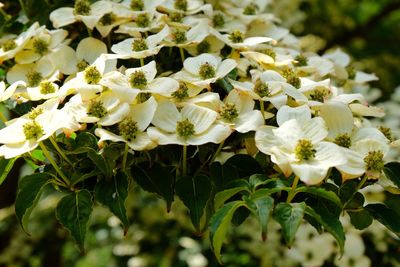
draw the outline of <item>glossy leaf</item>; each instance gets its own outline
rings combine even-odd
[[[378,221],[398,236],[400,237],[400,214],[399,214],[395,211],[382,204],[370,204],[366,206],[365,205],[365,209],[372,215],[372,217]]]
[[[239,176],[239,178],[241,178],[253,175],[253,174],[262,173],[262,170],[259,164],[254,158],[249,155],[243,154],[236,154],[227,160],[224,165],[235,170]]]
[[[9,159],[1,158],[0,161],[0,185],[4,182],[8,175],[14,165],[15,161],[19,158],[17,157],[15,158]]]
[[[215,205],[214,203],[215,209],[216,209],[220,208],[227,200],[235,195],[240,192],[244,191],[248,191],[248,187],[246,186],[242,186],[240,187],[236,187],[228,189],[227,189],[216,194],[215,198],[214,199]]]
[[[386,164],[384,168],[384,172],[387,178],[389,178],[399,189],[400,187],[400,163],[398,162],[391,162],[387,164]]]
[[[328,200],[335,204],[337,206],[341,208],[342,206],[341,200],[339,198],[334,192],[326,190],[322,188],[307,186],[304,186],[297,188],[295,192],[298,193],[303,193],[310,194],[317,197],[318,198],[323,198]]]
[[[361,210],[353,211],[347,211],[350,217],[351,221],[351,223],[356,229],[361,230],[365,229],[366,228],[371,225],[373,221],[373,217],[367,211],[363,209],[359,209]]]
[[[265,241],[267,236],[269,218],[274,206],[274,199],[267,195],[265,196],[260,198],[254,199],[247,199],[246,201],[251,209],[252,212],[256,215],[261,227],[262,232],[261,235],[263,240]]]
[[[210,167],[210,175],[211,179],[217,190],[218,191],[220,191],[227,188],[227,187],[231,182],[240,178],[236,171],[233,169],[225,165],[222,165],[218,162],[213,162]]]
[[[79,191],[73,192],[67,195],[60,200],[56,208],[56,215],[61,224],[70,231],[71,234],[82,251],[84,251],[84,244],[87,227],[87,225],[92,209],[93,202],[92,201],[92,196],[88,190],[81,190]]]
[[[20,181],[18,187],[18,191],[15,203],[15,210],[18,220],[22,227],[25,232],[27,232],[27,224],[30,215],[32,211],[35,207],[46,185],[50,183],[51,175],[44,173],[36,173],[23,177]]]
[[[104,159],[102,155],[96,152],[95,150],[91,149],[90,149],[87,154],[88,156],[102,173],[107,177],[111,177],[112,175],[112,170],[110,166],[108,161]]]
[[[274,219],[281,225],[282,229],[282,233],[285,240],[288,246],[290,247],[294,240],[297,231],[303,218],[305,212],[306,204],[303,202],[299,203],[280,203],[276,205],[274,212]]]

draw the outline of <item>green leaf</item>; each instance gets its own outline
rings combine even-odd
[[[217,82],[218,85],[223,88],[226,93],[229,93],[233,88],[232,84],[229,81],[225,76],[223,79],[219,79]]]
[[[240,178],[235,170],[224,165],[222,165],[218,162],[213,162],[210,167],[210,173],[211,179],[217,190],[218,191],[220,191],[226,188],[229,183],[235,180]]]
[[[259,222],[261,226],[262,233],[261,234],[262,240],[265,241],[267,237],[267,229],[270,216],[274,206],[274,199],[267,195],[266,196],[259,198],[255,199],[247,198],[246,201],[251,211],[256,215]]]
[[[342,204],[340,199],[336,194],[335,192],[329,191],[322,188],[309,186],[303,186],[298,188],[297,188],[295,192],[298,193],[304,193],[313,195],[319,198],[323,198],[328,200],[330,201],[340,208],[342,208]]]
[[[282,229],[283,236],[288,246],[290,247],[294,240],[297,231],[303,218],[305,212],[306,204],[303,202],[299,203],[280,203],[276,205],[274,213],[274,217],[277,222],[281,225]]]
[[[215,209],[216,209],[220,208],[225,202],[226,201],[238,193],[244,191],[246,191],[250,193],[247,186],[243,186],[239,187],[236,187],[225,190],[218,193],[216,195],[214,199],[215,205],[214,203]]]
[[[187,208],[189,209],[191,220],[196,230],[200,232],[200,221],[204,211],[206,205],[208,200],[210,199],[212,188],[211,182],[207,176],[200,175],[195,177],[185,177],[180,179],[176,184],[176,192]]]
[[[400,187],[400,163],[398,162],[391,162],[387,164],[386,164],[384,168],[384,172],[387,178],[391,180],[399,189]]]
[[[108,207],[113,214],[119,218],[124,226],[124,230],[126,234],[129,225],[129,221],[126,213],[125,202],[128,195],[128,181],[127,176],[124,172],[120,171],[115,176],[110,179],[103,179],[99,182],[97,184],[95,188],[95,199],[102,204]]]
[[[400,215],[395,211],[382,204],[370,204],[366,206],[365,205],[365,209],[372,215],[372,217],[378,221],[398,236],[400,237]]]
[[[157,163],[149,168],[144,165],[137,165],[131,168],[131,175],[139,185],[143,189],[149,192],[158,194],[160,196],[167,202],[167,210],[169,211],[173,201],[174,193],[174,189],[173,189],[175,178],[168,169]]]
[[[233,168],[238,174],[240,179],[241,178],[246,177],[258,173],[262,173],[262,170],[260,165],[259,164],[252,156],[244,154],[236,154],[227,160],[224,165],[230,168]]]
[[[2,184],[7,177],[9,173],[14,165],[15,161],[19,158],[17,157],[15,158],[7,159],[1,158],[0,161],[0,185]]]
[[[75,148],[87,147],[96,150],[98,147],[97,143],[98,141],[96,137],[92,134],[88,132],[83,132],[78,135],[77,136],[75,140]]]
[[[87,156],[88,154],[88,156],[102,173],[107,177],[111,177],[112,175],[112,170],[109,164],[109,162],[105,160],[101,154],[99,154],[94,150],[93,149],[89,149]]]
[[[82,190],[74,192],[67,195],[60,200],[56,208],[56,216],[62,225],[69,230],[76,242],[79,246],[81,251],[84,251],[84,244],[87,227],[87,225],[92,209],[93,202],[92,201],[92,196],[88,190]]]
[[[373,217],[367,211],[363,209],[359,209],[361,210],[353,211],[347,211],[350,217],[352,225],[357,229],[360,230],[362,230],[366,228],[370,225],[371,225],[373,221]]]
[[[50,183],[51,176],[46,173],[36,173],[24,177],[19,181],[17,197],[15,203],[15,209],[16,215],[24,231],[27,232],[27,224],[30,215],[32,211],[35,207],[46,185]]]
[[[305,212],[323,226],[325,230],[331,234],[335,239],[340,248],[340,252],[342,255],[344,250],[345,236],[343,228],[343,227],[339,219],[328,211],[325,207],[321,206],[317,206],[313,207],[307,206]]]
[[[218,210],[210,220],[210,236],[212,248],[217,259],[220,264],[222,264],[221,256],[220,251],[221,253],[222,244],[224,240],[229,226],[233,216],[236,210],[240,207],[245,205],[245,201],[236,201],[225,204],[220,210]]]

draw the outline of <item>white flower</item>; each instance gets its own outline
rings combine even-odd
[[[142,11],[151,12],[152,12],[156,11],[156,7],[162,4],[165,0],[124,0],[120,3],[123,5],[128,8],[132,12],[138,13]]]
[[[158,12],[152,11],[154,12],[135,12],[133,16],[135,21],[121,24],[115,32],[118,33],[122,33],[127,34],[131,36],[140,37],[141,33],[150,32],[148,31],[153,31],[160,28],[164,25],[164,19],[165,15]]]
[[[231,59],[227,59],[223,60],[219,57],[208,53],[205,53],[198,56],[194,57],[187,58],[184,62],[184,69],[172,76],[179,80],[188,82],[201,87],[208,87],[210,83],[213,83],[222,78],[226,76],[229,72],[233,70],[237,65],[235,61]]]
[[[2,102],[12,97],[17,89],[18,87],[27,85],[24,83],[26,82],[20,81],[16,82],[12,84],[8,87],[6,89],[6,85],[4,81],[1,81],[0,84],[0,102]]]
[[[169,101],[163,101],[158,104],[157,110],[152,122],[156,127],[149,127],[148,132],[150,138],[160,145],[174,144],[185,145],[200,145],[211,142],[212,143],[220,143],[226,139],[230,135],[231,131],[229,127],[221,124],[215,124],[218,114],[214,111],[207,108],[196,105],[188,104],[179,111],[175,105],[175,104]]]
[[[195,14],[209,8],[209,5],[205,5],[202,0],[167,0],[158,6],[158,10],[163,11],[169,13],[174,12],[178,12],[183,13],[187,15]]]
[[[114,27],[130,21],[133,12],[129,12],[124,5],[117,3],[111,2],[112,7],[110,11],[109,12],[104,14],[97,23],[95,27],[99,32],[103,38],[108,36]]]
[[[99,143],[108,140],[115,142],[123,142],[127,143],[130,148],[137,151],[154,148],[156,145],[149,137],[145,131],[151,122],[154,116],[157,107],[157,103],[154,98],[155,97],[150,97],[146,102],[139,104],[134,105],[130,107],[130,111],[118,124],[118,130],[117,134],[105,129],[99,128],[95,129],[95,134],[100,137]]]
[[[192,45],[198,44],[204,40],[209,34],[210,30],[207,21],[202,20],[187,31],[185,29],[173,28],[169,28],[169,35],[165,38],[164,42],[169,46],[184,47]]]
[[[294,112],[290,107],[283,107],[278,111],[277,118],[284,118],[279,120],[281,126],[278,128],[270,126],[262,126],[256,130],[255,140],[257,148],[262,152],[271,156],[271,161],[278,165],[285,175],[288,176],[293,172],[305,183],[311,185],[320,183],[326,177],[328,170],[332,167],[346,163],[346,158],[342,155],[341,151],[336,144],[323,141],[328,134],[324,121],[321,117],[312,118],[308,106],[301,107],[301,112]]]

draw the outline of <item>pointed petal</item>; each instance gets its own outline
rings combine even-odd
[[[176,129],[177,122],[181,120],[181,115],[178,110],[174,103],[173,103],[169,101],[163,101],[158,104],[158,106],[156,112],[152,121],[152,124],[166,132],[170,132],[173,133],[177,130]]]
[[[213,124],[216,119],[218,114],[214,111],[210,109],[195,105],[192,105],[188,104],[182,109],[181,113],[183,118],[187,118],[190,122],[194,124],[196,134],[200,134],[205,131]]]

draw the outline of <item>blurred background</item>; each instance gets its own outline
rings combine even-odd
[[[90,219],[85,254],[80,254],[67,231],[60,227],[54,215],[54,207],[58,201],[57,196],[44,197],[33,213],[29,227],[30,237],[22,231],[15,217],[13,203],[15,199],[16,187],[20,175],[30,171],[18,161],[11,174],[0,188],[0,266],[15,267],[65,266],[92,267],[145,267],[149,266],[170,267],[187,266],[191,267],[218,266],[211,251],[207,235],[201,236],[195,235],[183,205],[179,200],[175,201],[171,213],[166,212],[165,204],[155,196],[133,187],[128,202],[128,211],[132,224],[125,238],[118,220],[105,208],[97,207]],[[400,84],[400,1],[392,0],[277,0],[272,2],[270,11],[280,18],[283,26],[289,28],[296,36],[305,36],[314,42],[314,49],[320,53],[339,47],[351,55],[357,69],[375,73],[380,79],[372,84],[373,90],[363,93],[371,93],[369,99],[376,104],[386,107],[388,114],[386,123],[396,131],[400,128],[400,116],[398,112],[400,105],[400,92],[397,88]],[[298,233],[296,242],[290,250],[282,245],[278,225],[271,224],[267,242],[261,241],[257,223],[250,219],[230,233],[223,250],[225,266],[262,266],[358,266],[362,267],[375,266],[400,266],[400,241],[394,238],[378,224],[374,223],[365,231],[358,231],[349,226],[345,255],[339,260],[333,238],[327,235],[319,235],[309,226],[303,226]],[[73,1],[61,0],[2,0],[6,12],[13,15],[14,20],[38,20],[43,24],[48,24],[48,14],[54,9]],[[5,29],[3,15],[0,19],[0,37],[5,30],[19,32],[23,24],[14,23],[12,28]],[[382,197],[378,190],[365,193],[371,200]],[[21,2],[27,12],[27,18],[21,17]],[[0,67],[0,79],[4,74],[4,70]],[[349,225],[345,216],[343,225]]]

